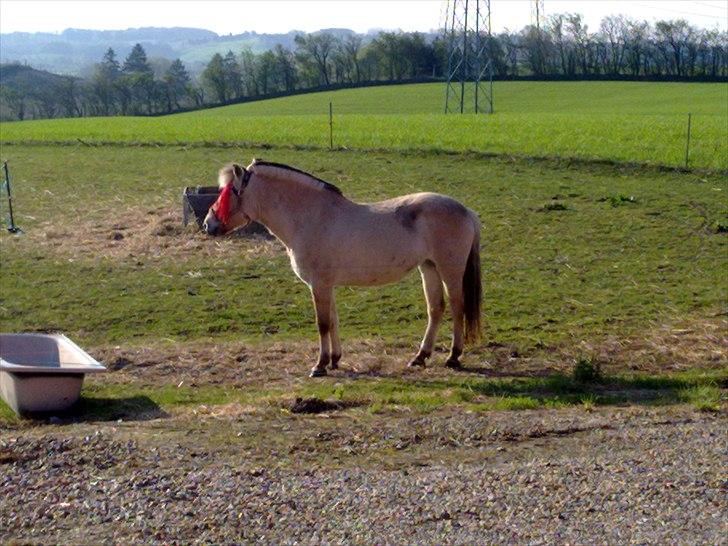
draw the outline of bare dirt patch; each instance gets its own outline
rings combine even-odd
[[[314,341],[277,341],[255,344],[240,342],[224,342],[203,341],[179,343],[159,343],[138,347],[105,346],[91,349],[93,356],[105,363],[112,372],[103,381],[118,382],[131,382],[150,385],[173,384],[192,386],[209,385],[264,386],[289,384],[307,380],[308,371],[316,363],[318,344]],[[437,377],[453,373],[441,366],[446,354],[435,355],[435,364],[425,369],[415,371],[405,366],[411,351],[403,347],[397,347],[378,340],[360,340],[347,343],[345,356],[340,369],[329,371],[330,376],[335,378],[378,377],[399,377],[416,373],[420,377]]]
[[[344,340],[344,354],[340,369],[329,371],[330,377],[342,379],[407,377],[428,379],[476,376],[491,377],[537,377],[570,372],[577,354],[593,354],[604,366],[604,372],[611,373],[637,371],[656,374],[679,371],[693,368],[720,369],[728,366],[728,321],[718,316],[659,326],[646,332],[642,336],[621,340],[609,339],[602,343],[577,348],[569,347],[556,348],[532,354],[521,354],[512,347],[495,344],[486,344],[466,352],[461,370],[452,370],[443,366],[448,351],[444,345],[439,346],[426,369],[405,367],[415,350],[414,344],[392,343],[377,339]],[[136,347],[106,346],[92,348],[92,354],[107,365],[112,372],[104,377],[103,381],[118,383],[130,382],[153,385],[170,384],[192,386],[206,385],[285,386],[308,381],[307,375],[317,358],[318,344],[314,341],[272,341],[253,344],[242,342],[216,342],[211,340],[181,343],[161,342]]]
[[[600,360],[607,363],[611,369],[620,369],[651,372],[684,370],[694,367],[721,367],[728,364],[728,322],[724,313],[711,316],[655,325],[645,331],[642,336],[623,339],[610,338],[598,344],[582,344],[581,349],[586,353],[592,353]]]

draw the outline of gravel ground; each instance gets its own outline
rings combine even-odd
[[[290,416],[268,419],[247,417],[195,419],[183,416],[137,423],[75,423],[60,427],[45,425],[0,431],[0,542],[67,543],[347,543],[408,544],[571,543],[727,543],[726,414],[699,413],[687,407],[663,408],[610,408],[589,412],[582,409],[459,414],[455,412],[413,417],[405,415],[331,418]],[[271,439],[255,435],[268,429]]]

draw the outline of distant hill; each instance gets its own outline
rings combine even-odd
[[[79,79],[71,76],[62,76],[41,70],[37,70],[29,66],[14,63],[10,64],[0,64],[0,121],[7,121],[17,119],[27,119],[37,117],[53,117],[57,115],[74,116],[79,115],[75,99]]]
[[[170,59],[180,58],[192,73],[200,72],[215,53],[225,54],[229,49],[238,54],[243,48],[249,48],[256,54],[273,48],[277,44],[293,49],[295,36],[302,31],[293,31],[283,34],[260,34],[253,32],[222,36],[207,30],[191,28],[162,28],[150,27],[122,30],[93,30],[67,29],[60,33],[33,33],[17,32],[0,35],[0,64],[17,63],[31,65],[39,69],[68,75],[87,76],[93,64],[98,63],[109,46],[114,49],[120,62],[126,57],[136,43],[140,43],[150,58],[159,57]],[[326,29],[332,33],[342,37],[355,32],[347,29]]]
[[[64,82],[68,78],[42,70],[38,70],[28,66],[16,64],[0,64],[0,84],[5,87],[11,88],[17,90],[29,90],[53,87]]]

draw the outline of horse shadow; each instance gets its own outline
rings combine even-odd
[[[377,378],[394,380],[398,389],[410,387],[424,391],[438,392],[453,388],[463,387],[477,396],[507,398],[514,398],[514,403],[523,402],[538,407],[553,404],[557,406],[571,406],[581,404],[605,406],[636,405],[655,406],[685,403],[684,391],[694,386],[694,382],[687,378],[665,376],[621,375],[606,375],[588,380],[576,378],[571,373],[547,368],[521,371],[501,370],[475,365],[464,365],[459,368],[450,369],[448,374],[428,377],[414,372],[395,376],[386,374],[367,372],[349,372],[343,376],[353,380]],[[723,389],[728,382],[718,380],[717,385]]]
[[[442,367],[454,376],[460,375],[465,376],[470,375],[496,379],[505,378],[547,378],[561,373],[558,369],[544,368],[524,371],[500,370],[489,367],[474,365],[462,365],[455,368]],[[390,371],[384,371],[380,369],[368,369],[364,370],[348,368],[342,368],[333,373],[331,376],[354,380],[371,378],[386,379],[421,379],[423,370],[438,368],[438,365],[430,365],[426,368],[415,367],[411,368],[404,366],[400,370]]]
[[[124,398],[111,398],[105,397],[83,396],[69,409],[57,412],[36,412],[23,414],[24,418],[36,420],[46,420],[56,424],[107,422],[119,421],[130,422],[139,422],[170,417],[168,413],[161,409],[159,405],[147,396],[138,395]]]
[[[548,368],[537,369],[526,371],[498,370],[488,367],[473,365],[462,365],[455,368],[449,368],[455,374],[482,376],[488,378],[547,378],[559,373],[559,371],[554,369]]]

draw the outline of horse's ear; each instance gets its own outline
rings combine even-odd
[[[221,188],[227,185],[230,181],[234,179],[233,173],[233,169],[229,164],[219,170],[218,177],[218,183]]]
[[[236,192],[239,192],[243,190],[247,184],[248,178],[244,175],[247,174],[246,170],[238,164],[232,164],[233,175],[233,179],[235,186]]]

